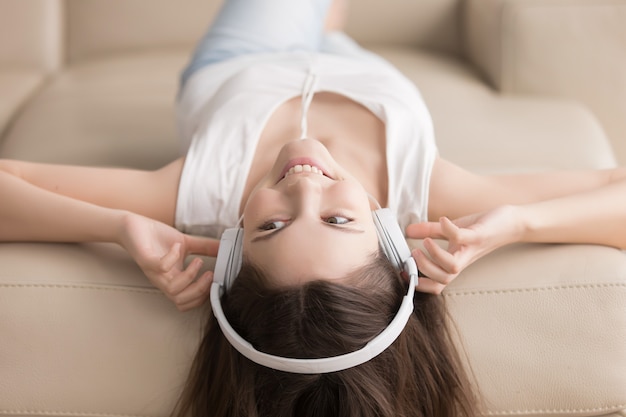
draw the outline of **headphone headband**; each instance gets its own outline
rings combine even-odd
[[[394,318],[385,329],[362,348],[353,352],[328,358],[308,359],[287,358],[258,351],[232,328],[223,311],[220,298],[230,287],[241,268],[243,229],[239,228],[226,229],[221,239],[210,296],[213,313],[224,335],[231,345],[243,355],[255,363],[274,369],[286,372],[305,374],[317,374],[341,371],[367,362],[387,349],[401,333],[413,312],[413,299],[415,287],[418,283],[418,272],[417,267],[398,224],[389,209],[381,209],[373,211],[374,220],[381,245],[386,255],[398,270],[403,270],[409,275],[409,285],[400,307]]]

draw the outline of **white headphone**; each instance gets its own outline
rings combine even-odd
[[[281,371],[304,374],[317,374],[341,371],[364,363],[377,356],[389,347],[401,333],[413,312],[413,299],[415,288],[418,282],[418,270],[402,232],[391,210],[386,208],[372,211],[374,221],[382,249],[395,268],[408,274],[409,282],[407,292],[395,317],[384,330],[359,350],[338,356],[314,359],[285,358],[258,351],[235,331],[226,318],[221,305],[221,296],[230,289],[242,266],[243,228],[231,228],[226,230],[221,238],[210,296],[213,313],[224,335],[232,346],[244,356],[258,364]]]

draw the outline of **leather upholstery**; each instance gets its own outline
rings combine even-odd
[[[594,115],[590,113],[578,102],[557,97],[541,96],[502,95],[489,88],[470,66],[458,59],[403,47],[375,46],[371,48],[391,61],[418,85],[433,117],[438,147],[442,156],[476,172],[511,172],[560,168],[564,169],[581,168],[605,168],[613,166],[616,162],[611,147]]]
[[[23,104],[34,92],[41,84],[45,76],[36,70],[16,69],[0,71],[0,92],[2,92],[2,98],[0,101],[0,134],[12,119],[14,114],[20,109]]]
[[[573,99],[583,102],[598,116],[622,163],[626,163],[626,143],[624,139],[626,130],[626,27],[626,0],[467,0],[464,21],[468,56],[498,90],[506,93],[556,96]]]
[[[104,54],[132,49],[174,47],[184,44],[193,45],[202,34],[221,1],[191,0],[180,0],[173,2],[166,0],[128,0],[121,2],[103,2],[99,0],[66,0],[69,30],[68,57],[70,61],[76,61],[97,54]],[[348,23],[348,31],[357,39],[367,42],[420,45],[451,52],[459,52],[459,0],[419,1],[387,0],[383,9],[377,0],[359,0],[357,7],[353,7]],[[115,31],[111,27],[111,22],[115,22]]]
[[[465,272],[464,279],[446,292],[446,300],[461,334],[469,360],[486,400],[491,415],[599,415],[623,409],[626,390],[626,345],[623,340],[626,329],[626,271],[623,252],[593,246],[521,245],[504,249],[474,264]]]
[[[2,28],[2,40],[0,44],[0,65],[10,67],[18,67],[50,71],[59,67],[62,54],[61,48],[64,35],[61,2],[57,0],[30,0],[26,2],[22,2],[11,0],[0,0],[0,28]]]
[[[80,164],[136,166],[142,168],[156,168],[174,159],[178,154],[178,147],[173,106],[178,82],[177,75],[185,62],[188,52],[179,51],[122,55],[104,59],[96,59],[78,63],[55,75],[16,120],[0,146],[2,157],[41,161]]]
[[[358,0],[347,29],[397,66],[419,86],[433,116],[440,152],[445,157],[478,172],[493,172],[615,166],[616,157],[607,138],[606,114],[584,92],[605,91],[602,82],[616,86],[603,100],[624,100],[619,69],[624,57],[611,48],[623,41],[620,29],[598,24],[599,12],[608,23],[615,18],[603,8],[613,8],[618,17],[624,1],[596,0],[588,17],[579,13],[581,1],[521,0],[485,0],[391,1]],[[9,36],[0,39],[0,158],[20,158],[40,161],[157,168],[178,155],[173,106],[180,69],[218,4],[208,0],[127,0],[120,2],[77,0],[0,0],[0,21],[14,34],[27,29],[29,36],[13,42]],[[123,250],[110,244],[0,244],[0,416],[166,416],[175,400],[199,337],[206,308],[182,315],[147,281]],[[597,246],[519,245],[499,250],[468,268],[448,289],[444,296],[458,331],[458,344],[466,355],[490,415],[625,417],[626,409],[626,257],[622,251]],[[588,30],[589,42],[604,59],[614,58],[604,73],[589,71],[589,59],[574,69],[555,58],[570,52],[557,37],[580,24]],[[503,65],[503,53],[516,56],[514,65]],[[503,8],[513,8],[511,20],[500,20]],[[562,30],[544,21],[564,23]],[[581,55],[593,52],[582,47]]]

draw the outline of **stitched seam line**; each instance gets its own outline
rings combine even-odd
[[[88,285],[72,284],[0,284],[0,288],[32,288],[37,289],[41,288],[50,289],[60,289],[85,290],[119,292],[139,293],[150,294],[158,294],[162,293],[158,289],[121,287],[109,286]]]
[[[608,406],[592,408],[564,409],[524,409],[505,411],[488,411],[485,415],[510,415],[533,414],[551,414],[574,413],[604,412],[618,412],[622,411],[626,408],[626,404],[620,404],[613,406]]]
[[[461,291],[453,291],[444,293],[444,297],[458,297],[462,296],[485,295],[507,294],[516,293],[529,293],[544,292],[566,290],[583,290],[594,289],[617,288],[626,288],[626,283],[608,283],[604,284],[579,284],[556,286],[529,288],[506,289],[498,290],[483,290]]]
[[[553,7],[563,8],[578,7],[603,7],[612,6],[623,7],[624,5],[623,0],[565,0],[567,1],[559,0],[529,0],[524,2],[520,2],[515,0],[503,0],[508,4],[517,9]]]
[[[488,411],[486,415],[496,416],[497,415],[508,415],[535,414],[539,413],[546,414],[571,413],[592,412],[621,411],[626,408],[626,404],[620,404],[615,406],[610,406],[591,408],[565,409],[524,409],[505,411]],[[23,415],[31,414],[42,415],[66,415],[92,417],[148,417],[143,415],[133,414],[94,413],[85,412],[55,411],[27,410],[0,410],[0,415],[9,415],[14,414]]]
[[[56,415],[61,416],[100,417],[148,417],[147,415],[131,414],[100,413],[81,412],[71,411],[54,411],[32,410],[0,410],[0,415],[35,415],[52,416]]]

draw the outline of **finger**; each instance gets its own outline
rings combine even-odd
[[[430,279],[438,282],[444,285],[449,284],[457,275],[451,274],[444,270],[438,265],[431,260],[421,249],[415,249],[412,254],[418,266],[419,271],[423,274]]]
[[[172,279],[167,283],[167,293],[169,297],[176,296],[186,289],[196,278],[203,264],[202,258],[194,258],[190,263],[185,270],[180,273]]]
[[[178,306],[178,309],[183,312],[191,310],[199,307],[205,304],[210,297],[210,293],[212,278],[208,278],[209,280],[207,289],[203,295],[189,302],[182,305]]]
[[[462,270],[462,266],[457,258],[452,254],[438,245],[431,239],[427,238],[423,243],[432,261],[439,266],[439,268],[449,274],[457,274]]]
[[[457,244],[466,244],[471,243],[473,234],[467,229],[459,227],[446,217],[442,217],[440,220],[441,229],[443,234],[447,240],[453,242]]]
[[[215,239],[192,236],[187,235],[185,238],[187,247],[188,253],[197,254],[215,257],[217,255],[219,244],[219,240]]]
[[[443,238],[444,236],[441,229],[441,224],[437,222],[424,222],[422,223],[416,223],[408,225],[406,229],[406,234],[408,238],[417,239],[422,239],[427,237],[436,238]]]
[[[207,271],[200,277],[176,296],[174,301],[180,311],[185,311],[194,308],[204,303],[210,294],[210,287],[213,280],[213,271]]]
[[[442,284],[425,277],[420,277],[418,283],[416,287],[416,291],[438,295],[442,293],[446,286]]]
[[[159,266],[162,272],[167,272],[174,268],[174,267],[180,258],[180,252],[181,244],[178,242],[173,245],[170,249],[160,260]]]

